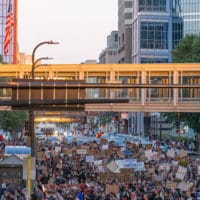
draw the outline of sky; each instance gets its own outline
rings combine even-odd
[[[118,20],[117,16],[118,10],[118,0],[19,0],[18,11],[18,30],[19,50],[28,54],[31,54],[35,46],[40,42],[52,40],[60,43],[57,45],[43,45],[38,48],[35,55],[36,59],[42,57],[50,57],[54,58],[47,63],[64,64],[78,64],[85,61],[87,59],[98,59],[100,53],[106,46],[106,38],[113,30],[117,30],[117,26]]]

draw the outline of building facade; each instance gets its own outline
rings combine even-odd
[[[163,63],[172,62],[171,52],[183,37],[188,34],[200,34],[200,0],[150,0],[152,1],[144,0],[133,0],[133,21],[132,26],[134,30],[132,36],[132,63]]]
[[[133,42],[132,55],[132,63],[164,63],[171,62],[172,38],[172,15],[170,7],[170,1],[164,0],[154,0],[150,1],[144,0],[145,1],[135,0],[133,4],[133,33],[132,38]]]
[[[118,63],[131,63],[132,61],[131,57],[132,51],[132,25],[133,7],[133,0],[118,0],[118,32],[119,30],[118,37]]]
[[[112,31],[110,35],[107,36],[107,47],[100,53],[99,58],[99,63],[118,63],[118,31]]]

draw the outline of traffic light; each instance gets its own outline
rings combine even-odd
[[[179,133],[180,129],[180,122],[181,121],[177,120],[174,122],[174,126],[175,128],[177,133]]]

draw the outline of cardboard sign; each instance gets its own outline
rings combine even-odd
[[[182,158],[187,156],[187,152],[185,150],[181,149],[178,154],[179,157]]]
[[[178,184],[177,187],[179,189],[182,191],[189,191],[190,187],[190,184],[183,182],[182,182]]]
[[[132,169],[120,169],[120,172],[119,177],[120,175],[119,180],[121,182],[133,182],[134,178],[134,170]]]
[[[166,188],[171,189],[176,189],[177,185],[177,183],[176,182],[168,181],[167,180],[166,187]]]
[[[116,185],[106,184],[106,194],[112,193],[117,194],[119,193],[119,185]]]

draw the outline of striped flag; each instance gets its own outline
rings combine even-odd
[[[8,54],[9,46],[11,41],[12,35],[11,29],[14,24],[13,16],[12,11],[12,7],[11,0],[9,0],[8,10],[7,12],[6,21],[5,28],[4,43],[4,54],[6,55]]]

